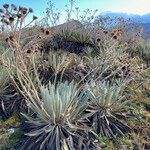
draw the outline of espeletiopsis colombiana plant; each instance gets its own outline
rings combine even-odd
[[[130,131],[130,127],[124,122],[122,121],[126,119],[126,117],[121,111],[124,106],[125,106],[127,101],[124,95],[123,94],[124,84],[118,85],[110,85],[110,83],[105,81],[104,83],[99,83],[101,82],[96,83],[93,85],[89,87],[89,98],[90,96],[89,107],[87,108],[87,112],[91,113],[89,119],[91,123],[91,126],[93,126],[98,134],[109,137],[109,138],[118,136],[122,136],[126,133]]]
[[[97,144],[93,141],[95,141],[95,135],[89,127],[85,124],[83,120],[86,113],[83,113],[87,106],[87,96],[83,89],[79,89],[77,84],[74,81],[70,82],[67,81],[63,83],[58,83],[55,85],[50,83],[46,86],[40,86],[39,100],[41,97],[41,101],[38,102],[37,100],[33,101],[36,103],[32,103],[33,99],[29,105],[30,109],[37,115],[35,117],[31,117],[24,114],[23,115],[27,120],[27,124],[29,124],[29,132],[26,134],[28,137],[25,142],[21,147],[21,150],[29,149],[28,150],[34,149],[37,150],[41,149],[44,150],[54,150],[87,149],[97,149]]]

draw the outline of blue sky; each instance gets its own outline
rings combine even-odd
[[[75,0],[75,6],[79,7],[81,10],[85,10],[87,8],[93,9],[98,9],[100,13],[101,12],[108,11],[119,12],[123,12],[127,13],[138,14],[142,15],[148,13],[150,13],[150,0]],[[47,6],[47,1],[49,0],[0,0],[0,5],[2,6],[3,3],[9,3],[9,4],[13,3],[17,5],[21,5],[26,7],[30,7],[33,8],[34,12],[34,14],[42,18],[43,14],[44,11]],[[65,8],[65,5],[69,3],[67,2],[70,0],[52,0],[52,1],[58,9],[59,11],[64,12]]]

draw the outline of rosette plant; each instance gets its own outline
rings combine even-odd
[[[95,137],[94,133],[92,132],[90,128],[85,125],[83,120],[84,116],[83,113],[87,106],[87,96],[85,93],[78,89],[78,85],[72,81],[71,83],[67,82],[61,83],[57,83],[57,85],[52,84],[49,82],[48,86],[40,86],[40,94],[38,99],[41,99],[41,101],[31,99],[33,98],[30,95],[30,99],[29,108],[37,115],[33,117],[28,116],[24,114],[23,115],[27,120],[27,124],[29,124],[29,132],[26,134],[28,137],[25,142],[20,149],[23,150],[33,150],[31,149],[37,150],[41,149],[42,150],[57,150],[90,149],[96,149],[96,145],[94,141]]]
[[[126,97],[121,94],[123,94],[124,84],[117,86],[119,85],[110,85],[110,83],[109,82],[106,82],[102,83],[98,83],[94,85],[94,83],[89,89],[89,96],[90,98],[89,107],[87,110],[91,115],[90,114],[91,117],[89,119],[91,123],[91,125],[95,128],[96,132],[101,134],[101,135],[109,137],[109,138],[118,136],[122,136],[126,133],[130,131],[130,127],[124,123],[123,119],[124,120],[127,118],[125,114],[122,113],[127,103]]]
[[[68,52],[60,51],[54,52],[56,51],[51,51],[46,57],[44,54],[43,60],[44,58],[44,63],[43,61],[41,66],[40,64],[39,71],[40,75],[40,79],[42,79],[46,84],[50,79],[50,81],[55,83],[59,81],[62,82],[67,80],[70,81],[74,80],[76,81],[80,81],[88,72],[88,70],[85,70],[85,64],[83,64],[82,57],[76,55]]]

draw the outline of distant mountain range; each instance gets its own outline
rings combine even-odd
[[[135,22],[139,23],[144,24],[150,23],[150,13],[143,15],[130,14],[124,13],[110,12],[104,12],[100,14],[100,15],[104,16],[108,16],[112,18],[118,17],[122,17],[126,19],[130,18],[132,20]]]
[[[143,15],[129,14],[125,13],[109,12],[105,12],[101,13],[101,14],[96,17],[98,18],[100,16],[108,17],[107,16],[113,19],[113,18],[117,18],[120,17],[125,19],[129,19],[130,18],[133,22],[138,23],[142,26],[144,30],[143,37],[147,39],[150,39],[150,13]]]

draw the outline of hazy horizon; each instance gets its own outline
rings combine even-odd
[[[92,10],[98,9],[98,12],[95,14],[98,15],[106,12],[121,13],[131,14],[138,15],[144,15],[150,13],[150,0],[109,0],[75,0],[74,7],[80,7],[78,8],[82,11],[81,12],[87,9],[88,7],[91,11]],[[18,6],[20,5],[29,8],[29,7],[33,8],[34,12],[34,15],[38,16],[39,20],[43,18],[44,16],[44,11],[45,13],[46,9],[48,6],[47,4],[48,0],[1,0],[0,2],[1,8],[4,3],[15,4]],[[51,0],[54,5],[56,9],[56,11],[61,13],[61,22],[64,22],[66,14],[65,9],[66,9],[65,5],[67,4],[69,7],[69,0]],[[31,18],[28,19],[31,20]]]
[[[118,12],[130,14],[144,15],[145,14],[150,13],[150,0],[112,0],[75,0],[75,7],[79,7],[82,10],[84,10],[88,8],[94,10],[94,9],[98,9],[99,11],[99,13],[109,11],[114,12]],[[0,2],[1,6],[5,3],[9,3],[9,4],[13,3],[17,5],[22,5],[26,7],[30,7],[33,8],[36,15],[41,15],[47,6],[47,4],[48,0],[10,0],[1,0]],[[69,5],[69,0],[52,0],[52,1],[57,9],[62,12],[63,11],[65,10],[65,6],[66,4]]]

